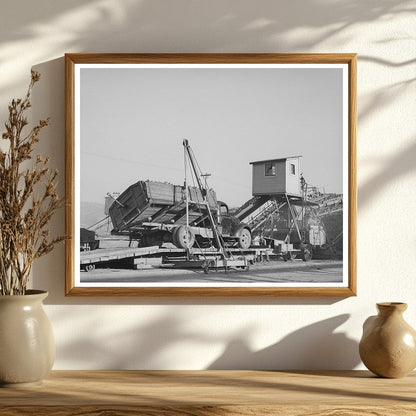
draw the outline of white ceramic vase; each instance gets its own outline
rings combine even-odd
[[[28,290],[25,295],[12,295],[0,296],[0,386],[5,387],[21,386],[39,384],[49,373],[52,368],[55,358],[55,346],[51,323],[44,310],[42,302],[47,296],[48,292],[37,290]]]

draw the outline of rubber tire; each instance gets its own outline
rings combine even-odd
[[[194,245],[195,241],[195,236],[193,232],[184,225],[181,225],[174,229],[172,237],[173,244],[177,247],[183,249],[190,248]]]
[[[252,239],[250,230],[246,228],[243,228],[240,232],[238,238],[238,247],[240,247],[242,249],[249,249],[251,245]]]
[[[310,249],[309,248],[305,248],[302,252],[302,253],[301,257],[304,262],[307,262],[312,260],[312,253]]]

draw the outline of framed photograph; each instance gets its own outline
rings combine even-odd
[[[356,289],[356,54],[66,54],[66,232],[70,237],[66,246],[66,295],[95,296],[355,296]]]

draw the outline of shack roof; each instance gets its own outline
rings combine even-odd
[[[269,162],[273,162],[278,161],[302,157],[302,155],[297,155],[295,156],[291,156],[279,158],[270,159],[258,161],[248,162],[251,164],[257,164]]]

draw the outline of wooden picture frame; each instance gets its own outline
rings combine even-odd
[[[356,54],[71,54],[65,55],[66,81],[66,233],[71,237],[66,243],[66,296],[333,296],[344,297],[356,295]],[[91,211],[93,194],[110,197],[106,212],[111,211],[104,237],[98,239],[85,224]],[[204,183],[204,169],[212,169],[215,204],[225,195],[219,191],[229,186],[225,194],[237,208],[226,214],[226,204],[209,209],[211,195]],[[175,202],[161,209],[149,195],[165,183],[174,181],[175,186],[169,184]],[[341,211],[341,234],[331,236],[319,218]],[[129,205],[145,188],[147,192],[146,207]],[[294,256],[307,260],[312,252],[321,256],[332,256],[331,260],[293,261]],[[254,263],[246,274],[241,271],[225,273],[228,268],[245,268]],[[174,268],[175,272],[163,270],[163,277],[151,274],[166,266]],[[178,170],[187,171],[188,180],[183,187]],[[224,231],[223,218],[232,218],[230,231]],[[310,176],[323,182],[312,188],[307,182]],[[233,174],[233,168],[240,169],[241,185]],[[255,263],[265,257],[277,260],[262,264]],[[251,233],[248,245],[244,241],[244,229]],[[182,144],[185,163],[180,161],[175,149],[182,153]],[[121,269],[132,265],[148,271]],[[198,163],[197,155],[202,157],[201,170],[193,165]],[[196,181],[193,188],[188,176],[193,174]],[[92,274],[80,271],[95,266]],[[264,215],[269,223],[259,225]],[[113,252],[110,244],[121,244]],[[334,253],[337,245],[342,245],[341,252]],[[253,185],[248,176],[253,168]],[[262,203],[268,200],[270,213]],[[122,194],[118,197],[110,193],[116,190]],[[249,216],[243,214],[258,206]],[[332,190],[331,179],[338,181]],[[109,246],[93,250],[104,243]],[[319,185],[329,187],[321,192]],[[196,143],[195,154],[190,146]]]

